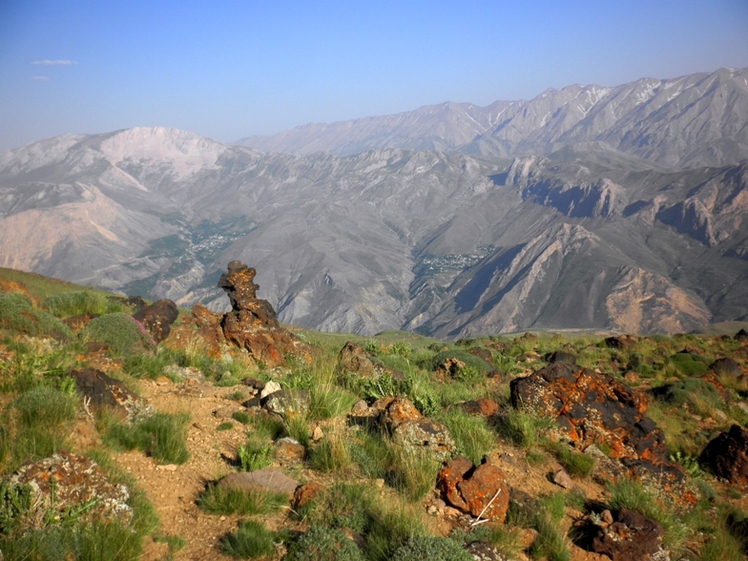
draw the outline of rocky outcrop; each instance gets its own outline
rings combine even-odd
[[[509,504],[510,496],[510,490],[502,471],[485,458],[479,467],[474,466],[470,460],[463,456],[459,456],[445,465],[440,471],[437,478],[437,486],[448,503],[454,507],[473,516],[500,523],[504,521]]]
[[[577,449],[583,450],[593,444],[600,444],[610,450],[610,456],[621,461],[627,468],[636,471],[654,472],[675,480],[681,480],[684,474],[676,465],[669,462],[663,434],[653,421],[646,416],[647,400],[644,394],[629,387],[606,375],[597,373],[559,361],[524,378],[517,378],[511,382],[511,400],[515,407],[532,409],[539,415],[553,418],[563,432]]]
[[[378,362],[375,356],[369,353],[356,343],[348,341],[340,351],[336,371],[340,375],[354,374],[366,378],[376,378],[384,375],[388,375],[392,378],[398,380],[403,380],[403,374],[393,369],[387,367]]]
[[[647,561],[653,559],[655,554],[661,549],[664,531],[660,524],[626,508],[621,508],[614,516],[614,522],[600,527],[598,532],[592,541],[592,552],[605,555],[613,561],[628,561],[632,560]]]
[[[83,396],[85,405],[95,411],[108,407],[124,420],[133,421],[139,417],[146,416],[152,412],[150,405],[143,399],[131,392],[121,381],[113,379],[101,371],[91,368],[70,371],[69,375],[74,379],[77,391]]]
[[[28,463],[19,468],[10,478],[10,485],[29,486],[31,495],[27,512],[20,513],[24,520],[24,525],[33,528],[43,527],[49,519],[65,520],[69,512],[88,521],[96,520],[129,522],[133,514],[131,507],[127,503],[129,492],[126,486],[121,484],[112,484],[106,477],[101,467],[85,456],[78,456],[62,450],[52,456],[36,462]]]
[[[401,397],[388,397],[376,402],[373,407],[380,409],[379,422],[383,429],[393,436],[393,440],[414,450],[427,452],[443,460],[455,452],[455,445],[445,426],[434,420],[423,416],[410,401]]]
[[[171,326],[177,319],[179,312],[177,306],[173,301],[165,299],[157,301],[152,304],[141,309],[133,314],[133,318],[139,321],[145,328],[151,336],[156,344],[166,339],[169,335]]]
[[[699,458],[699,462],[715,475],[737,485],[744,487],[748,485],[748,430],[738,425],[733,425],[728,432],[722,432],[706,445]]]
[[[256,292],[260,287],[253,282],[256,271],[238,261],[231,261],[228,266],[228,272],[221,275],[218,286],[226,291],[231,302],[232,310],[224,315],[221,322],[223,333],[227,341],[249,352],[255,360],[260,361],[270,368],[285,363],[283,355],[287,354],[307,359],[311,356],[309,347],[280,325],[277,320],[275,312],[269,302],[256,298]]]

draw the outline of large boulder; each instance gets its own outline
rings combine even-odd
[[[309,360],[311,352],[309,347],[287,330],[280,326],[273,308],[266,300],[257,299],[256,292],[260,287],[253,282],[256,271],[238,261],[231,261],[228,266],[228,272],[221,275],[218,286],[226,291],[231,302],[232,310],[224,315],[221,321],[222,332],[227,341],[249,352],[255,360],[263,362],[268,368],[284,364],[284,353]]]
[[[272,468],[266,468],[249,472],[232,473],[226,476],[219,481],[217,486],[222,489],[229,490],[237,490],[245,492],[261,491],[262,492],[282,494],[287,496],[290,500],[299,484],[296,480],[288,476],[280,470]]]
[[[728,432],[722,432],[706,445],[699,458],[699,462],[715,475],[741,487],[748,485],[748,430],[738,425],[733,425]]]
[[[447,502],[454,507],[475,517],[502,523],[506,516],[510,498],[510,490],[502,471],[485,458],[480,466],[475,467],[470,460],[463,456],[459,456],[445,465],[438,474],[438,487]]]
[[[583,450],[592,444],[601,445],[610,450],[610,456],[618,460],[633,471],[653,472],[679,481],[683,479],[683,472],[679,467],[669,461],[663,433],[650,418],[646,417],[647,400],[645,395],[608,376],[558,361],[524,378],[517,378],[511,382],[511,403],[518,408],[530,408],[540,415],[553,418],[577,449]]]

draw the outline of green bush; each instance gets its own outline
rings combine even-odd
[[[266,529],[262,523],[252,520],[242,521],[236,531],[221,538],[221,547],[223,552],[233,557],[242,559],[269,556],[275,553],[275,548],[273,543],[274,539],[273,533]]]
[[[19,293],[6,294],[0,293],[0,328],[11,332],[29,335],[29,336],[50,337],[60,340],[69,340],[73,338],[73,334],[66,325],[49,313],[35,308],[27,297]]]
[[[182,464],[190,457],[186,445],[186,429],[185,425],[189,418],[186,414],[175,415],[163,413],[157,413],[131,426],[115,423],[109,426],[104,440],[110,445],[123,448],[127,450],[138,449],[151,456],[161,463],[174,464]]]
[[[106,344],[112,354],[116,356],[125,357],[148,350],[155,350],[155,344],[153,340],[140,323],[125,313],[114,313],[92,319],[80,333],[80,337],[83,342],[95,342]]]
[[[103,315],[116,312],[130,313],[131,309],[125,302],[100,292],[95,292],[90,291],[76,291],[63,293],[51,296],[44,300],[41,306],[58,318],[62,318],[83,315]]]
[[[448,538],[429,536],[416,536],[395,551],[391,561],[472,561],[473,557],[455,541]]]
[[[364,561],[364,557],[357,545],[338,530],[321,526],[313,525],[309,529],[290,545],[284,561]]]

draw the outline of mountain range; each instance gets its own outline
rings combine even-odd
[[[185,306],[200,301],[217,310],[229,307],[215,283],[230,260],[239,259],[258,270],[259,296],[270,301],[283,321],[315,329],[369,334],[388,329],[407,329],[448,338],[531,329],[599,329],[633,332],[685,332],[710,322],[748,319],[748,70],[724,69],[670,80],[646,79],[616,87],[577,86],[547,91],[531,101],[496,102],[487,107],[449,103],[401,114],[302,127],[270,137],[250,137],[230,146],[182,130],[143,127],[95,135],[63,135],[0,154],[0,265],[151,298],[170,298]]]

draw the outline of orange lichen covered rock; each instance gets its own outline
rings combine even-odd
[[[485,458],[480,466],[475,467],[470,460],[463,456],[459,456],[445,465],[438,475],[438,487],[449,504],[458,509],[473,516],[502,523],[506,516],[510,498],[510,491],[503,472]]]
[[[541,416],[552,417],[577,449],[583,450],[592,444],[601,444],[610,450],[610,456],[621,461],[630,470],[655,472],[680,481],[683,477],[683,472],[678,466],[668,461],[663,433],[645,413],[648,401],[644,394],[608,376],[562,362],[552,364],[524,378],[517,378],[511,382],[512,405],[519,408],[531,408]]]

